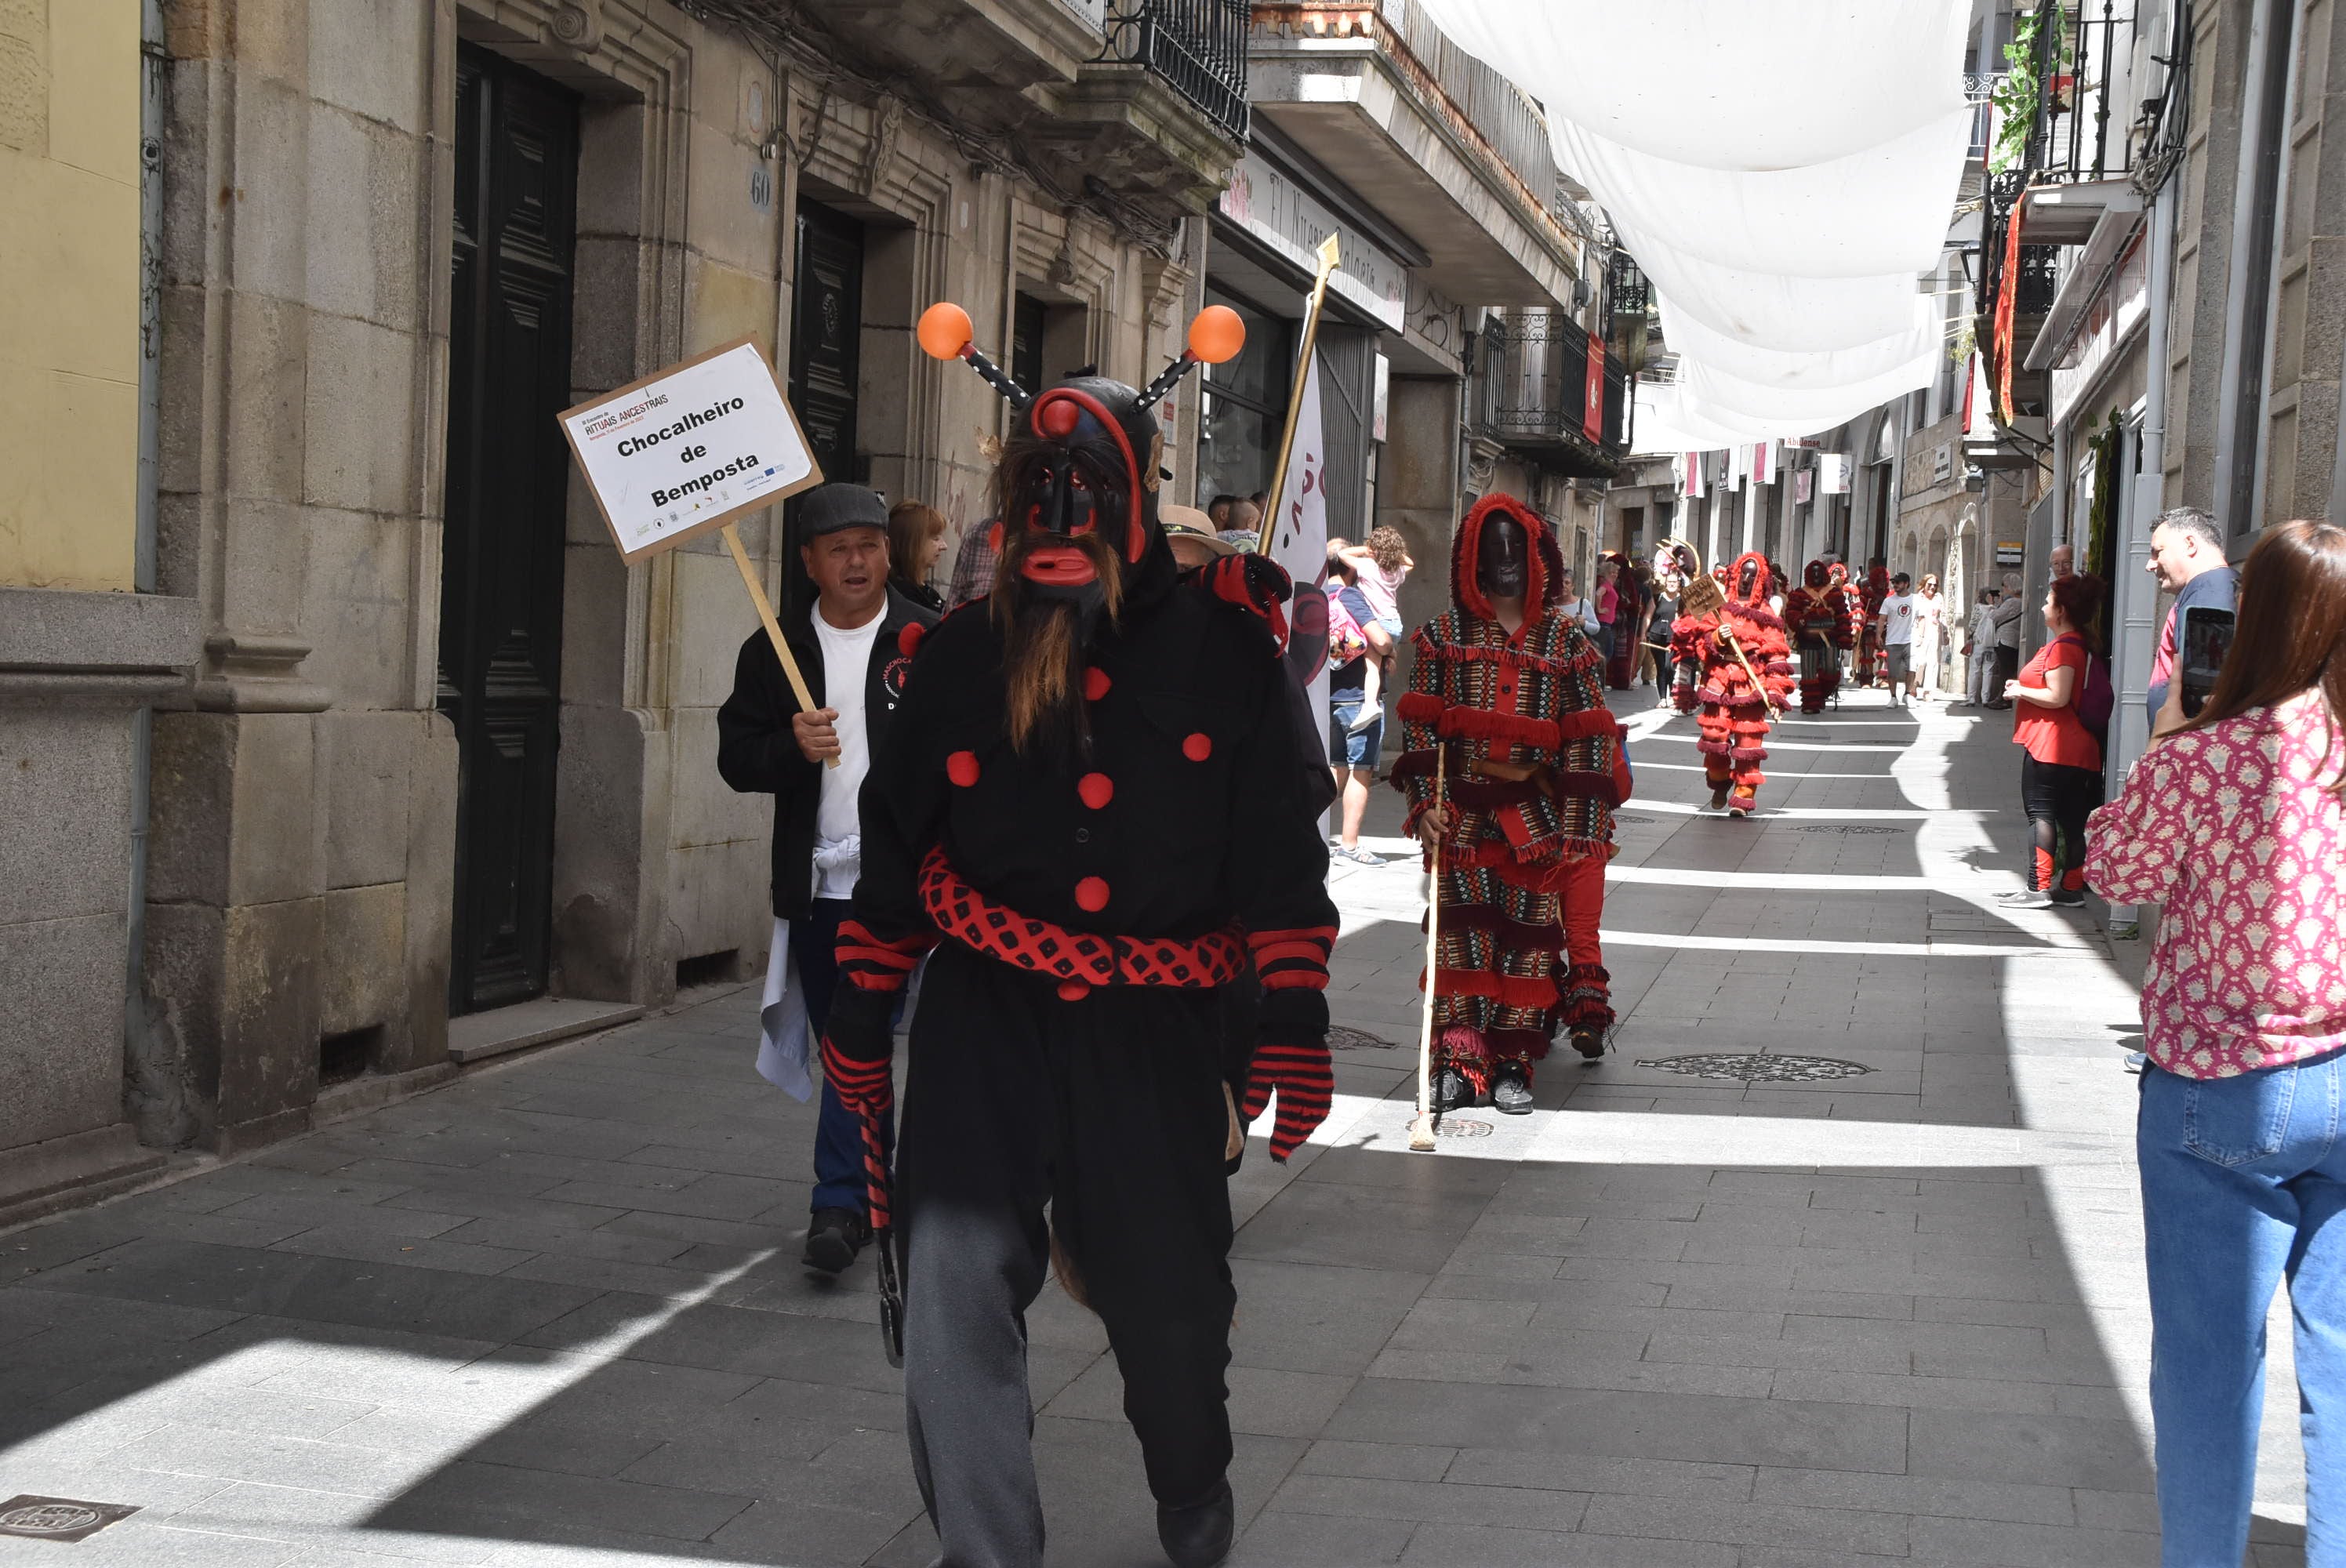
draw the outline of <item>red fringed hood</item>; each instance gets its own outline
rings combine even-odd
[[[1729,567],[1726,582],[1729,601],[1741,606],[1765,607],[1771,593],[1772,577],[1764,555],[1755,551],[1739,555]],[[1748,592],[1741,588],[1747,565],[1753,571]]]
[[[1530,548],[1525,596],[1525,619],[1535,618],[1554,609],[1560,599],[1563,563],[1551,531],[1538,513],[1516,497],[1494,491],[1477,501],[1462,522],[1454,538],[1451,564],[1453,599],[1457,607],[1469,616],[1486,620],[1494,618],[1492,606],[1477,583],[1482,528],[1494,514],[1503,513],[1525,527]]]

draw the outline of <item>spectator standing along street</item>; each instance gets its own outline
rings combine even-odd
[[[2020,653],[2026,611],[2021,575],[2016,573],[2005,573],[2002,580],[2002,596],[1992,616],[1994,666],[1985,707],[2000,710],[2012,707],[2001,695],[2007,684],[2017,676],[2020,666]]]
[[[1366,652],[1330,669],[1329,757],[1341,796],[1340,834],[1334,855],[1362,865],[1382,866],[1383,859],[1359,847],[1359,837],[1382,748],[1383,718],[1381,708],[1371,707],[1366,686],[1378,666],[1390,657],[1394,644],[1358,583],[1358,570],[1351,559],[1337,555],[1331,561],[1331,602],[1352,617],[1366,645]]]
[[[1609,665],[1612,657],[1620,598],[1615,582],[1617,568],[1611,560],[1600,560],[1596,567],[1597,587],[1596,597],[1599,628],[1596,640],[1598,650]]]
[[[1567,566],[1561,573],[1560,597],[1556,606],[1557,613],[1580,631],[1593,645],[1598,636],[1600,626],[1593,601],[1578,593],[1573,570]]]
[[[2178,639],[2186,608],[2203,606],[2232,609],[2239,592],[2239,575],[2226,561],[2222,528],[2209,513],[2188,506],[2168,510],[2153,525],[2148,568],[2164,589],[2177,596],[2165,620],[2147,680],[2146,708],[2154,722],[2166,701],[2178,653]]]
[[[1891,579],[1892,593],[1882,601],[1877,617],[1882,626],[1882,645],[1886,673],[1894,708],[1906,706],[1901,693],[1902,685],[1912,691],[1915,603],[1910,590],[1912,579],[1902,572]]]
[[[988,519],[966,529],[956,552],[954,565],[945,598],[948,611],[991,594],[998,555],[997,524]]]
[[[2082,629],[2090,624],[2104,593],[2098,577],[2073,575],[2052,583],[2042,613],[2050,639],[2003,694],[2016,703],[2014,741],[2024,748],[2021,794],[2033,835],[2028,885],[2025,891],[2004,896],[2002,901],[2018,908],[2083,904],[2086,818],[2101,799],[2103,740],[2089,728],[2083,709],[2094,658]]]
[[[786,991],[794,977],[806,1022],[819,1037],[826,1023],[838,975],[834,952],[839,925],[849,911],[862,858],[858,793],[901,699],[910,659],[898,644],[905,627],[933,624],[935,616],[889,588],[889,512],[875,491],[836,482],[806,493],[796,517],[801,559],[817,589],[816,601],[784,631],[818,709],[801,712],[763,630],[750,634],[739,653],[734,689],[719,711],[719,772],[731,789],[775,796],[771,895],[776,924],[762,1021],[770,1032],[790,1017]],[[862,1125],[827,1082],[821,1091],[811,1220],[803,1261],[834,1276],[851,1265],[869,1238]],[[760,1064],[780,1050],[799,1050],[799,1082],[783,1084],[802,1094],[804,1036],[790,1044],[770,1033]]]
[[[1940,686],[1943,656],[1950,632],[1946,602],[1940,592],[1936,575],[1925,574],[1912,603],[1912,657],[1910,692],[1923,701],[1933,700]]]
[[[943,596],[930,584],[930,577],[943,552],[947,523],[943,514],[925,504],[907,500],[892,507],[888,515],[890,588],[933,616],[941,616],[947,606]]]
[[[1966,682],[1964,707],[1984,707],[1989,695],[1994,670],[1994,619],[1997,600],[1995,589],[1985,587],[1981,589],[1966,633],[1962,650],[1966,659]]]
[[[2162,906],[2141,998],[2147,1052],[2137,1135],[2153,1333],[2150,1383],[2163,1563],[2173,1568],[2240,1563],[2250,1533],[2270,1302],[2281,1279],[2290,1281],[2306,1490],[2305,1562],[2312,1568],[2346,1563],[2346,1144],[2339,1122],[2346,1094],[2346,527],[2298,520],[2269,531],[2246,559],[2236,639],[2204,711],[2186,723],[2176,690],[2164,698],[2152,743],[2116,801],[2094,815],[2088,881],[2111,901]]]

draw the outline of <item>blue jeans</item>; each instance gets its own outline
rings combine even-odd
[[[2307,1568],[2346,1568],[2346,1140],[2341,1140],[2341,1099],[2346,1097],[2346,1055],[2311,1064],[2203,1082],[2147,1067],[2142,1076],[2137,1136],[2154,1334],[2151,1391],[2165,1568],[2239,1568],[2248,1542],[2263,1392],[2267,1310],[2279,1281],[2290,1280],[2308,1493]]]
[[[845,1108],[827,1080],[821,1084],[814,1167],[816,1179],[810,1209],[842,1208],[864,1213],[867,1198],[862,1118]],[[820,1037],[838,979],[834,951],[839,926],[852,910],[849,901],[819,899],[811,901],[809,916],[791,924],[791,960],[798,971],[811,1029]],[[894,1118],[892,1111],[882,1122],[882,1145],[892,1156]]]

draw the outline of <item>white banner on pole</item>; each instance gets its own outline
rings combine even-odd
[[[1270,551],[1271,557],[1298,585],[1323,586],[1327,572],[1326,444],[1321,403],[1322,362],[1315,351],[1303,388],[1296,425],[1289,480]],[[1329,710],[1329,674],[1324,658],[1307,687],[1313,714],[1325,715]]]

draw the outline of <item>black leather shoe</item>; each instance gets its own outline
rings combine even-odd
[[[1445,1068],[1435,1073],[1431,1088],[1431,1109],[1438,1115],[1473,1105],[1474,1094],[1471,1084],[1464,1075],[1453,1069]]]
[[[1569,1040],[1574,1049],[1583,1057],[1592,1061],[1601,1058],[1607,1049],[1606,1032],[1603,1026],[1594,1023],[1584,1023],[1573,1027],[1569,1033]]]
[[[835,1277],[852,1266],[872,1236],[868,1222],[862,1214],[847,1208],[831,1207],[816,1210],[811,1218],[802,1261],[804,1266]]]
[[[1158,1506],[1158,1530],[1163,1551],[1176,1568],[1214,1568],[1227,1558],[1233,1542],[1235,1505],[1232,1492],[1226,1479],[1203,1502],[1185,1507]]]
[[[1499,1067],[1494,1074],[1490,1094],[1491,1106],[1502,1114],[1514,1115],[1527,1115],[1533,1108],[1533,1095],[1528,1084],[1528,1073],[1520,1063],[1508,1063]]]

